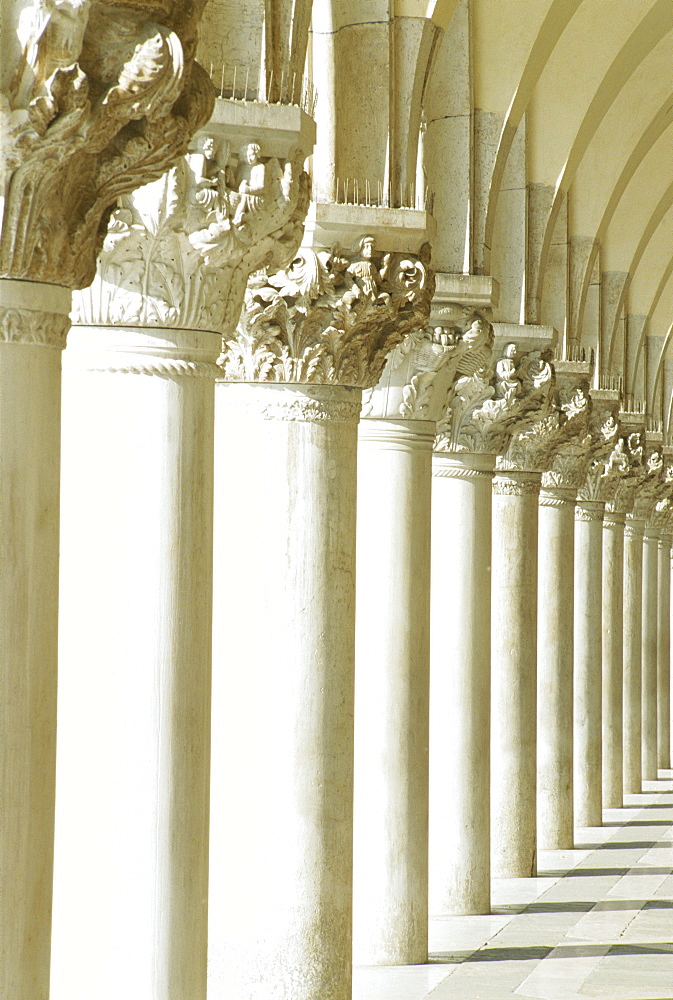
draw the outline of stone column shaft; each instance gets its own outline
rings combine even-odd
[[[655,780],[657,776],[657,657],[658,565],[659,531],[646,524],[643,541],[642,636],[642,775],[644,780]]]
[[[214,385],[221,339],[213,333],[159,329],[74,327],[64,370],[63,525],[54,923],[52,1000],[105,999],[141,995],[149,1000],[181,1000],[205,994],[206,974],[210,698]]]
[[[61,371],[61,354],[69,324],[70,291],[48,284],[0,279],[0,609],[0,801],[0,995],[15,1000],[34,1000],[48,997],[52,886],[56,717]]]
[[[573,490],[543,488],[540,493],[538,517],[538,612],[537,635],[537,722],[538,736],[537,797],[538,847],[544,850],[568,848],[573,846],[573,584],[574,512],[575,494]]]
[[[671,536],[663,533],[659,542],[658,562],[658,618],[657,641],[657,761],[658,768],[669,768],[671,764],[670,741],[670,709],[671,705],[670,676],[670,586]]]
[[[318,997],[351,1000],[351,960],[354,628],[357,427],[362,391],[341,386],[225,383],[216,385],[214,643],[212,771],[208,997],[213,1000],[314,1000]]]
[[[574,666],[573,670],[574,700],[573,740],[574,748],[574,819],[577,826],[600,826],[602,822],[602,675],[601,664],[602,590],[602,526],[604,503],[597,501],[583,501],[575,507]]]
[[[496,877],[524,877],[536,874],[536,699],[538,511],[539,473],[498,471],[493,481],[491,658],[492,680],[491,705],[491,846],[492,874]]]
[[[430,721],[430,913],[490,913],[490,624],[491,542],[491,499],[494,458],[488,455],[438,452],[433,456]]]
[[[606,512],[603,523],[602,546],[602,588],[603,609],[601,634],[602,638],[602,800],[604,808],[621,808],[623,801],[623,703],[624,569],[624,513]]]
[[[629,518],[624,528],[623,627],[623,787],[625,793],[640,793],[642,782],[641,740],[642,732],[641,707],[642,703],[642,594],[643,538],[644,523],[641,519]]]
[[[428,745],[430,581],[430,508],[435,425],[433,421],[367,418],[360,422],[358,453],[356,653],[355,694],[354,887],[353,957],[356,964],[408,965],[427,961],[428,875]]]

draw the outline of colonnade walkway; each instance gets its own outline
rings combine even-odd
[[[643,793],[624,796],[625,808],[603,810],[603,826],[576,829],[574,850],[540,852],[537,878],[493,880],[493,915],[455,916],[431,919],[429,964],[405,967],[361,967],[354,970],[353,1000],[506,1000],[585,1000],[590,997],[611,1000],[673,1000],[673,770],[660,770],[658,780],[643,782]]]

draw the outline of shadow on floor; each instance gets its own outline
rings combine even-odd
[[[527,913],[552,913],[575,912],[588,912],[592,910],[603,911],[635,910],[654,909],[673,909],[673,900],[663,898],[643,900],[621,899],[601,900],[597,902],[589,901],[536,902],[525,905],[512,904],[493,907],[494,914]]]
[[[550,957],[555,959],[572,958],[624,956],[643,956],[659,954],[673,956],[673,947],[661,942],[649,943],[617,944],[608,946],[593,944],[546,946],[542,945],[499,947],[485,947],[475,952],[459,951],[432,954],[429,958],[429,964],[444,963],[519,961],[539,961]]]
[[[603,876],[621,877],[626,875],[633,876],[659,875],[666,876],[673,875],[673,868],[667,867],[657,867],[645,865],[640,865],[632,867],[608,868],[597,867],[593,868],[576,868],[564,871],[543,869],[538,871],[538,877],[578,877],[585,878]]]

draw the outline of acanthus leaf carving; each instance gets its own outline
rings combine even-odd
[[[479,313],[470,313],[463,329],[457,326],[427,328],[408,335],[389,355],[378,385],[369,392],[363,408],[363,416],[386,417],[436,421],[440,419],[450,400],[456,381],[480,370],[490,362],[493,340],[492,326]]]
[[[113,214],[93,285],[75,298],[75,322],[82,324],[150,325],[230,332],[238,319],[249,275],[266,263],[285,264],[294,254],[303,234],[303,223],[309,203],[308,178],[303,169],[303,154],[298,150],[290,161],[262,156],[259,144],[249,143],[233,156],[228,142],[206,131],[198,134],[194,150],[161,178],[122,198]]]
[[[555,383],[553,370],[546,357],[539,352],[529,352],[516,362],[516,344],[509,344],[496,364],[484,368],[458,380],[445,414],[437,427],[436,451],[472,452],[502,455],[507,449],[514,434],[549,413]]]
[[[186,150],[190,136],[211,116],[215,94],[207,74],[193,61],[195,29],[205,0],[191,0],[184,4],[151,4],[152,20],[143,4],[122,4],[106,0],[35,0],[21,12],[17,34],[20,49],[8,91],[0,94],[0,129],[3,151],[0,275],[82,288],[91,283],[110,212],[118,197],[163,174]]]
[[[249,279],[244,308],[236,333],[225,335],[221,362],[226,379],[234,381],[261,381],[351,385],[370,389],[379,381],[390,350],[426,326],[434,287],[434,277],[429,267],[429,246],[423,247],[419,255],[376,252],[374,238],[364,236],[357,251],[351,254],[338,247],[329,252],[302,247],[288,268],[275,273],[259,272]]]

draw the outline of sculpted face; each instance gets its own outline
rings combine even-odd
[[[248,163],[252,165],[258,162],[261,152],[261,147],[256,143],[249,143],[245,149],[245,157]]]
[[[361,254],[363,258],[367,260],[371,260],[374,254],[375,246],[375,242],[373,238],[371,237],[363,239],[361,247]]]

